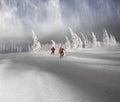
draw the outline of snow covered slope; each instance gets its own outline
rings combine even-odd
[[[8,54],[0,55],[0,101],[3,102],[119,102],[120,100],[120,62],[119,64],[120,58],[120,50],[118,49],[82,49],[84,50],[76,51],[66,52],[66,56],[62,59],[59,59],[58,53],[54,56],[52,56],[48,53],[24,53]]]

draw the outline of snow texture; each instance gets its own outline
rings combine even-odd
[[[119,97],[120,90],[119,85],[120,87],[120,80],[119,82],[120,74],[120,62],[119,64],[120,57],[120,53],[119,49],[113,48],[103,48],[95,49],[88,48],[90,49],[75,50],[70,52],[66,52],[66,56],[62,59],[59,58],[58,53],[57,53],[53,56],[51,56],[48,52],[30,53],[3,54],[0,55],[0,101],[3,102],[119,102],[120,100],[120,95]]]

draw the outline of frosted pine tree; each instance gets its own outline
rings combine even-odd
[[[51,40],[52,44],[52,48],[53,46],[55,49],[56,45],[56,44],[54,40]]]
[[[78,37],[78,43],[79,41],[78,48],[83,48],[83,43],[80,37]]]
[[[110,40],[108,33],[106,29],[103,29],[103,43],[105,46],[109,46]]]
[[[116,41],[115,37],[115,35],[114,37],[111,33],[110,36],[110,46],[118,46],[120,44]]]
[[[71,44],[72,48],[77,48],[77,46],[76,42],[77,44],[76,40],[76,36],[71,28],[69,26],[69,30],[72,37],[71,38],[72,42],[72,46]]]
[[[92,38],[93,47],[97,47],[97,39],[94,33],[95,32],[92,32],[92,36],[93,40]]]
[[[83,40],[83,48],[86,48],[87,44],[87,42],[86,38],[82,32],[81,33]]]
[[[36,52],[36,51],[40,51],[41,47],[41,45],[38,38],[32,29],[33,37],[33,41],[32,50]]]
[[[68,51],[69,50],[71,49],[71,44],[69,39],[66,35],[65,38],[66,40],[65,47]]]

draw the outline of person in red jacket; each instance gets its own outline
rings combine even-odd
[[[51,54],[55,55],[54,54],[55,52],[55,48],[53,46],[51,49]]]
[[[59,49],[60,58],[61,58],[65,55],[64,54],[65,49],[61,47]]]

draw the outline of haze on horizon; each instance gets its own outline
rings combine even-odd
[[[17,38],[23,37],[27,37],[32,36],[32,34],[31,30],[34,29],[35,33],[40,37],[40,39],[46,38],[54,34],[57,36],[60,36],[64,34],[68,33],[67,28],[68,26],[72,27],[74,31],[79,32],[91,32],[91,30],[95,31],[95,34],[99,37],[101,37],[102,31],[103,28],[107,28],[108,31],[116,36],[117,40],[120,40],[120,35],[119,37],[120,29],[119,30],[120,24],[119,22],[120,18],[120,1],[118,0],[0,0],[0,38],[4,38],[19,37]]]

